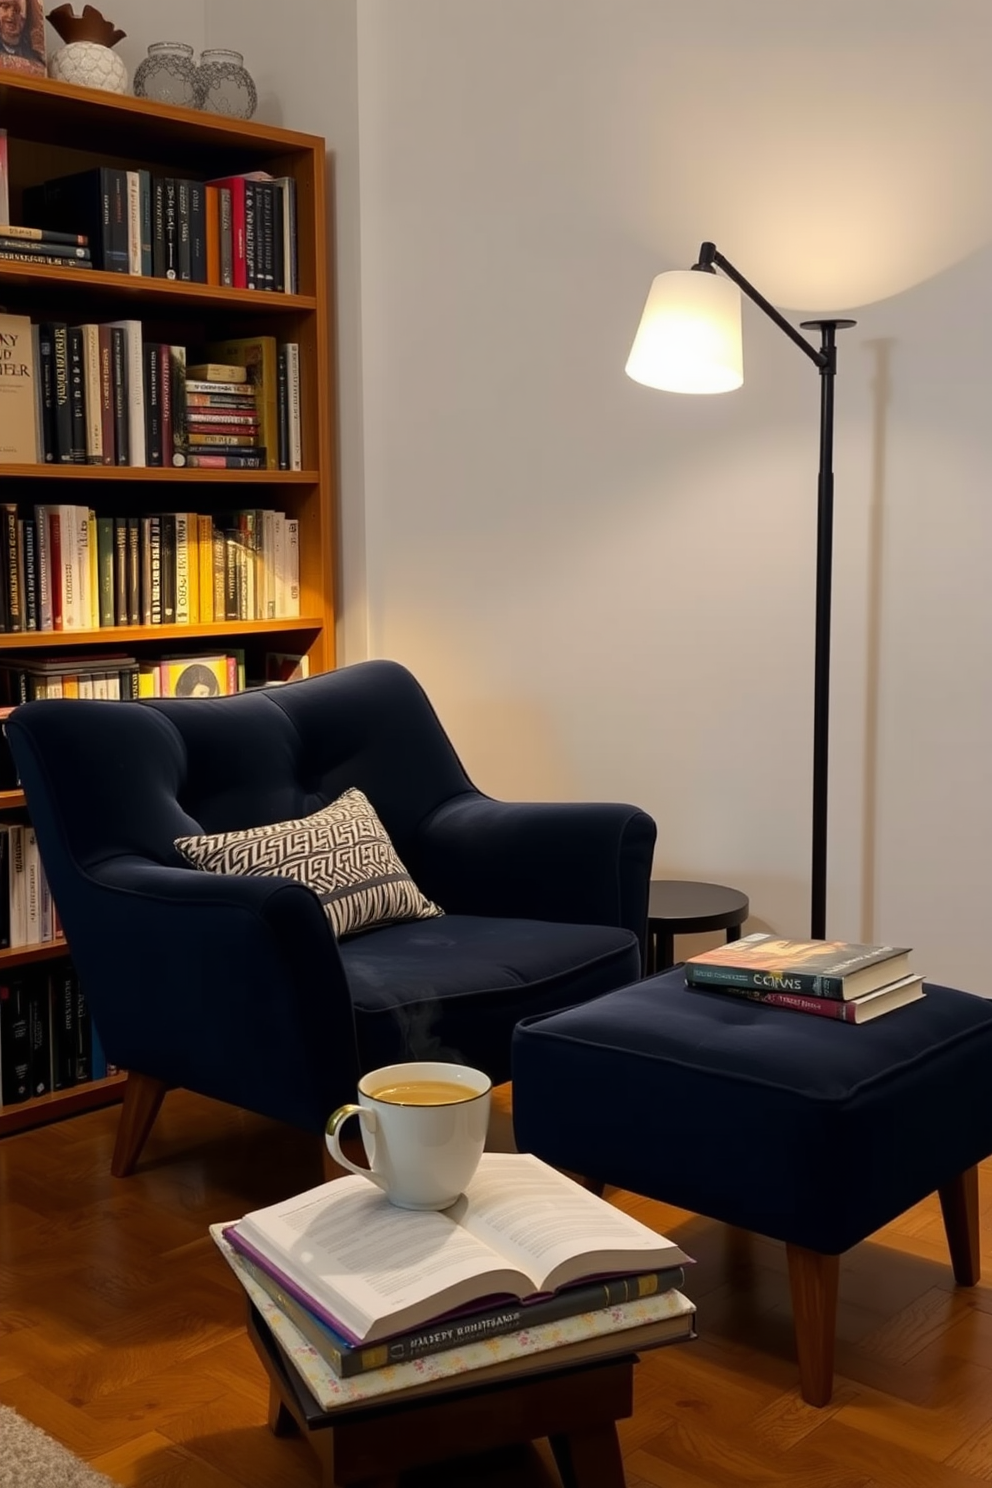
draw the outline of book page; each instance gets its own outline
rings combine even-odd
[[[495,1293],[516,1295],[530,1289],[529,1278],[441,1211],[408,1211],[394,1206],[370,1181],[357,1177],[340,1179],[245,1217],[234,1228],[300,1286],[311,1292],[344,1327],[362,1341],[398,1331],[479,1296]]]
[[[530,1154],[485,1154],[467,1192],[448,1213],[465,1229],[529,1275],[536,1291],[550,1290],[587,1276],[680,1264],[689,1259],[677,1245],[588,1192]]]

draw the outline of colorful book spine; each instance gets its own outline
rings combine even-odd
[[[581,1314],[683,1288],[684,1268],[675,1267],[635,1276],[618,1277],[572,1287],[552,1296],[526,1304],[513,1302],[494,1308],[453,1316],[417,1330],[368,1346],[354,1345],[323,1321],[259,1265],[241,1253],[242,1266],[341,1378],[352,1378],[389,1365],[423,1358],[487,1338],[500,1337]]]
[[[569,1344],[671,1320],[676,1324],[670,1340],[694,1338],[694,1305],[677,1289],[650,1297],[592,1311],[505,1335],[469,1342],[429,1357],[382,1367],[350,1379],[339,1378],[262,1289],[239,1266],[240,1258],[224,1237],[225,1225],[211,1225],[209,1232],[259,1312],[324,1411],[397,1392],[416,1385],[540,1353]]]

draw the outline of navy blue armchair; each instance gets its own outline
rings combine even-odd
[[[473,788],[419,683],[399,664],[373,660],[289,685],[222,698],[132,702],[38,701],[16,708],[6,730],[73,959],[109,1060],[129,1071],[112,1169],[119,1177],[132,1170],[168,1088],[184,1087],[319,1134],[334,1107],[351,1098],[361,1071],[408,1058],[449,1058],[482,1067],[496,1083],[509,1079],[511,1036],[518,1019],[584,1002],[639,977],[656,825],[643,811],[621,804],[531,804],[494,801]],[[417,886],[445,911],[444,917],[395,923],[336,940],[315,892],[287,878],[216,874],[191,868],[173,846],[176,837],[245,828],[310,815],[353,786],[365,792]]]

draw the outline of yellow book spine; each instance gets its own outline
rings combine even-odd
[[[214,567],[213,544],[213,523],[210,515],[200,515],[196,518],[197,526],[197,542],[199,601],[199,612],[201,623],[211,623],[217,618],[214,606]]]
[[[190,624],[199,624],[201,617],[200,588],[199,527],[199,516],[191,512],[187,517],[188,551],[189,619]]]

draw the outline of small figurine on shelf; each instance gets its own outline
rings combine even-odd
[[[90,4],[84,5],[81,16],[76,17],[71,4],[65,3],[48,13],[48,19],[57,33],[67,44],[55,53],[49,61],[49,75],[60,81],[122,94],[127,91],[128,73],[122,59],[110,49],[126,35]]]
[[[46,72],[44,18],[40,0],[0,0],[0,67],[43,76]]]

